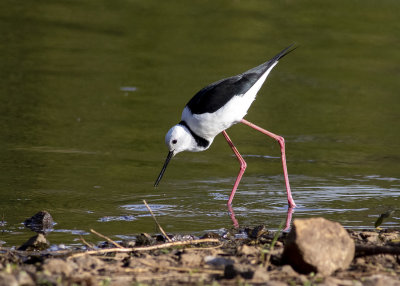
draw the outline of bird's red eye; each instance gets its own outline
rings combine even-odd
[[[176,144],[177,142],[177,140],[175,138],[173,141],[172,139],[172,144]]]

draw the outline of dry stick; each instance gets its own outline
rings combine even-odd
[[[72,258],[86,255],[111,253],[116,252],[114,253],[120,252],[124,253],[125,252],[144,251],[153,250],[171,247],[176,246],[191,245],[205,243],[216,243],[221,242],[217,239],[212,239],[209,238],[205,239],[194,240],[184,241],[180,241],[151,246],[145,247],[123,248],[117,248],[103,249],[83,252],[79,253],[73,254],[67,258]]]
[[[220,245],[208,247],[196,247],[185,249],[185,251],[191,251],[204,250],[208,250],[220,248],[224,245],[222,244],[220,244]]]
[[[162,245],[156,245],[144,247],[140,247],[132,248],[131,247],[132,251],[140,251],[153,250],[158,249],[171,247],[175,246],[179,246],[188,245],[206,243],[214,243],[221,242],[217,239],[206,238],[206,239],[191,240],[185,241],[179,241],[161,244]]]
[[[119,244],[108,237],[99,233],[92,229],[90,231],[95,234],[102,238],[106,239],[106,240],[114,245],[119,248],[125,248]]]
[[[145,200],[143,200],[143,201],[145,205],[149,211],[158,227],[161,232],[169,242],[173,242],[172,241],[169,237],[164,231],[160,224],[158,222],[151,209]]]
[[[400,255],[400,247],[392,246],[376,246],[360,245],[356,245],[355,250],[355,257],[359,257],[366,256],[382,254]]]
[[[93,244],[89,244],[81,235],[79,236],[81,241],[88,247],[90,248],[94,248],[94,245]]]

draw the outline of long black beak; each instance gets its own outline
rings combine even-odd
[[[157,187],[162,178],[165,171],[169,162],[173,156],[174,154],[174,152],[173,151],[169,151],[168,155],[167,156],[166,160],[158,177],[154,185],[154,187]]]

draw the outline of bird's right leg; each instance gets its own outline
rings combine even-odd
[[[271,132],[264,129],[242,118],[241,122],[246,125],[276,140],[280,145],[282,162],[285,181],[287,193],[287,197],[289,206],[289,208],[293,208],[297,206],[296,205],[292,197],[291,192],[288,175],[286,160],[285,149],[285,142],[284,138]]]
[[[240,169],[231,193],[227,204],[228,204],[229,207],[231,205],[237,188],[244,173],[247,166],[247,164],[236,148],[226,132],[227,131],[223,131],[222,133],[224,136],[229,145],[232,149],[234,153],[239,161],[240,165]]]

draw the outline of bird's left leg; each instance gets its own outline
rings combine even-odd
[[[239,173],[236,180],[231,193],[227,204],[228,204],[229,207],[231,205],[237,188],[239,184],[243,174],[244,173],[247,166],[246,162],[245,161],[236,148],[226,132],[227,131],[223,131],[222,133],[224,136],[229,145],[232,149],[234,153],[239,161],[240,165],[240,168]]]

